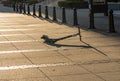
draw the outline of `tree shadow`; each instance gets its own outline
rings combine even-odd
[[[75,33],[75,34],[70,35],[59,38],[54,39],[49,37],[50,36],[44,35],[40,38],[43,39],[45,44],[52,46],[59,47],[78,47],[89,48],[93,48],[91,46],[87,44],[85,45],[74,45],[68,44],[70,45],[66,44],[59,44],[55,42],[59,41],[69,38],[74,37],[79,35],[79,33]],[[85,44],[85,43],[84,42],[84,44]]]
[[[57,48],[62,47],[72,47],[85,48],[93,48],[91,46],[85,45],[74,45],[62,44],[55,43],[51,43],[43,42],[46,44],[52,46],[59,47]]]
[[[58,48],[61,47],[72,47],[85,48],[91,48],[95,50],[101,54],[105,56],[107,56],[107,54],[106,54],[100,50],[92,46],[81,39],[81,36],[80,38],[80,42],[86,45],[73,45],[61,44],[55,43],[58,41],[66,39],[71,37],[79,35],[77,34],[79,33],[75,34],[74,34],[67,36],[55,39],[50,38],[46,35],[44,35],[40,38],[43,39],[44,39],[44,43],[48,45],[58,47]]]

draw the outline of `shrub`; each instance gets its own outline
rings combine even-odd
[[[38,2],[37,0],[26,0],[26,2],[30,4],[34,4]]]
[[[72,1],[68,0],[70,1],[66,0],[68,1],[60,1],[58,2],[58,6],[68,8],[88,8],[88,2],[84,1]]]
[[[65,0],[68,1],[72,1],[74,2],[79,1],[77,2],[85,1],[83,0]]]
[[[108,0],[108,2],[120,2],[120,0]]]

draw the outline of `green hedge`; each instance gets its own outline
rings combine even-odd
[[[59,7],[72,8],[88,8],[88,2],[84,1],[59,1],[58,4]]]
[[[70,1],[77,2],[75,1],[79,2],[83,1],[85,0],[64,0],[66,1]]]
[[[108,0],[108,2],[120,2],[120,0]]]
[[[26,0],[26,2],[30,4],[35,4],[39,2],[36,0]]]

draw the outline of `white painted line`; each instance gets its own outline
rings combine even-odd
[[[22,69],[35,68],[42,68],[49,67],[62,66],[75,65],[75,63],[58,63],[54,64],[45,64],[33,65],[35,64],[31,65],[27,65],[13,66],[8,66],[0,67],[0,70],[13,70]]]
[[[49,49],[37,49],[25,50],[19,50],[7,51],[0,51],[0,54],[9,54],[13,53],[11,54],[16,53],[21,53],[30,52],[34,52],[47,51],[53,51],[62,50],[66,50],[77,49],[81,49],[77,47],[78,48],[73,47],[69,48],[65,47],[67,48],[63,47],[60,47],[62,48],[55,48],[51,49],[53,48]]]
[[[41,24],[43,23],[39,24],[27,24],[19,25],[21,24],[7,26],[0,26],[1,27],[18,27],[16,28],[21,27],[23,27],[24,25],[25,29],[27,27],[28,29],[28,25],[30,27],[31,26],[45,26],[47,24]],[[41,27],[37,27],[39,28]]]
[[[18,41],[0,41],[0,43],[18,43],[31,42],[37,42],[41,40],[20,40]]]
[[[77,65],[85,65],[98,64],[109,63],[116,62],[114,63],[119,62],[120,62],[120,59],[113,59],[109,60],[107,59],[105,60],[96,60],[85,62],[80,62],[74,63],[76,62],[64,63],[60,63],[46,64],[38,64],[34,65],[36,64],[29,65],[25,65],[13,66],[2,66],[0,67],[0,71],[8,70],[12,70],[23,69],[38,68],[42,68],[51,67],[60,66],[64,66]]]
[[[22,31],[31,30],[35,30],[33,29],[0,29],[0,31]]]
[[[1,34],[0,36],[20,36],[31,35],[40,35],[38,34],[32,33],[34,34],[2,34],[4,35]]]

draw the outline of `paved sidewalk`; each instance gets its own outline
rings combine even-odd
[[[82,41],[83,42],[79,41],[79,36],[78,36],[63,40],[57,42],[55,46],[48,45],[44,43],[42,39],[39,38],[44,34],[49,35],[49,37],[54,38],[58,38],[77,33],[78,32],[76,28],[68,27],[68,26],[50,22],[45,20],[43,20],[33,17],[21,14],[11,13],[1,13],[0,11],[0,81],[120,81],[120,34],[117,33],[113,34],[103,32],[96,30],[91,30],[81,29]],[[60,47],[55,47],[57,46],[62,46]]]

